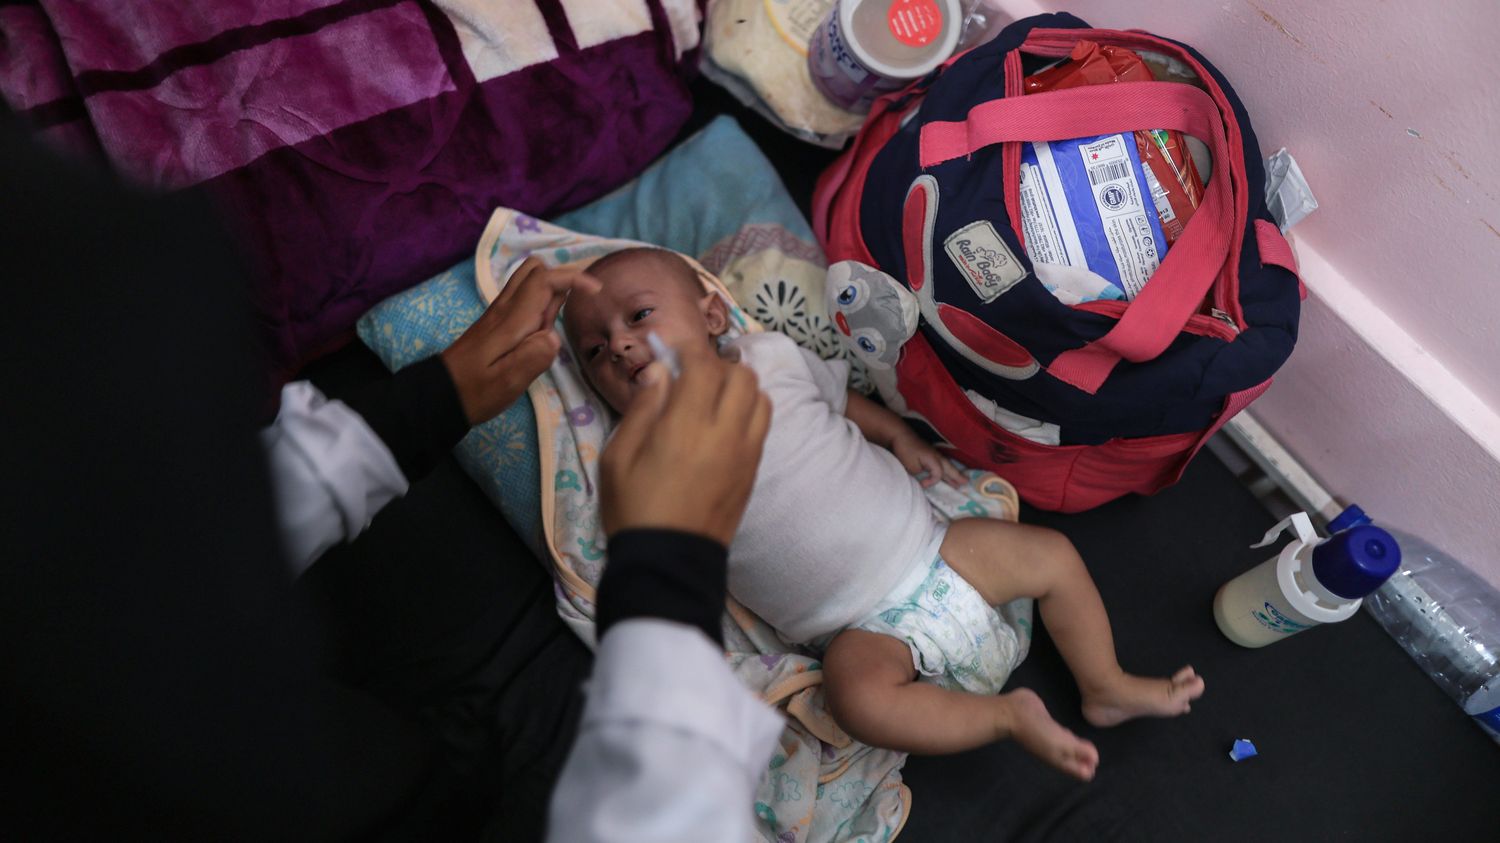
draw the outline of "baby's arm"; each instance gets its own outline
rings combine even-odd
[[[844,413],[860,430],[868,441],[886,448],[892,452],[910,474],[916,475],[925,471],[928,476],[921,482],[924,488],[943,480],[954,486],[962,485],[966,480],[961,472],[932,446],[921,438],[895,413],[850,389]]]

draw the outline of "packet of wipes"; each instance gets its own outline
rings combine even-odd
[[[1166,238],[1153,205],[1147,199],[1151,193],[1134,138],[1123,133],[1062,141],[1024,144],[1020,180],[1020,203],[1026,251],[1033,262],[1086,269],[1108,281],[1111,286],[1100,291],[1098,298],[1133,300],[1154,273],[1166,248]]]

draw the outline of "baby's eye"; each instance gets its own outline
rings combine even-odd
[[[850,305],[856,298],[858,292],[855,286],[851,285],[845,287],[838,295],[838,303],[841,305]]]
[[[654,308],[642,308],[634,313],[631,322],[639,322],[648,316],[653,312]]]
[[[604,346],[601,344],[597,344],[590,347],[585,351],[585,359],[590,361],[596,358],[603,350]]]

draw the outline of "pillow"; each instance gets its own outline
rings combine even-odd
[[[584,233],[650,242],[694,256],[725,283],[748,314],[826,357],[843,356],[844,350],[834,337],[823,297],[825,263],[809,229],[770,164],[732,118],[721,116],[683,143],[631,183],[597,202],[553,220],[560,226]],[[378,305],[357,322],[358,335],[392,371],[443,350],[482,313],[483,305],[475,284],[475,262],[472,258]],[[534,552],[543,557],[538,450],[535,415],[525,396],[498,417],[471,430],[455,451],[460,462]]]
[[[200,185],[217,203],[254,262],[254,296],[272,364],[282,378],[344,341],[355,320],[371,305],[465,257],[497,204],[546,215],[590,201],[635,176],[672,141],[693,111],[687,83],[699,39],[697,0],[512,0],[415,0],[163,3],[146,0],[42,2],[0,9],[0,92],[38,132],[56,142],[100,153],[123,174],[158,190]]]
[[[837,5],[837,0],[719,0],[710,6],[704,28],[703,74],[778,127],[800,139],[836,150],[859,130],[866,115],[842,109],[827,98],[813,82],[808,59],[809,43]]]

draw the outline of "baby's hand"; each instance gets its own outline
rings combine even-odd
[[[915,476],[926,474],[920,481],[922,488],[928,488],[941,480],[956,488],[967,482],[962,472],[951,462],[942,456],[934,447],[908,428],[904,428],[892,440],[890,450],[907,471]]]

